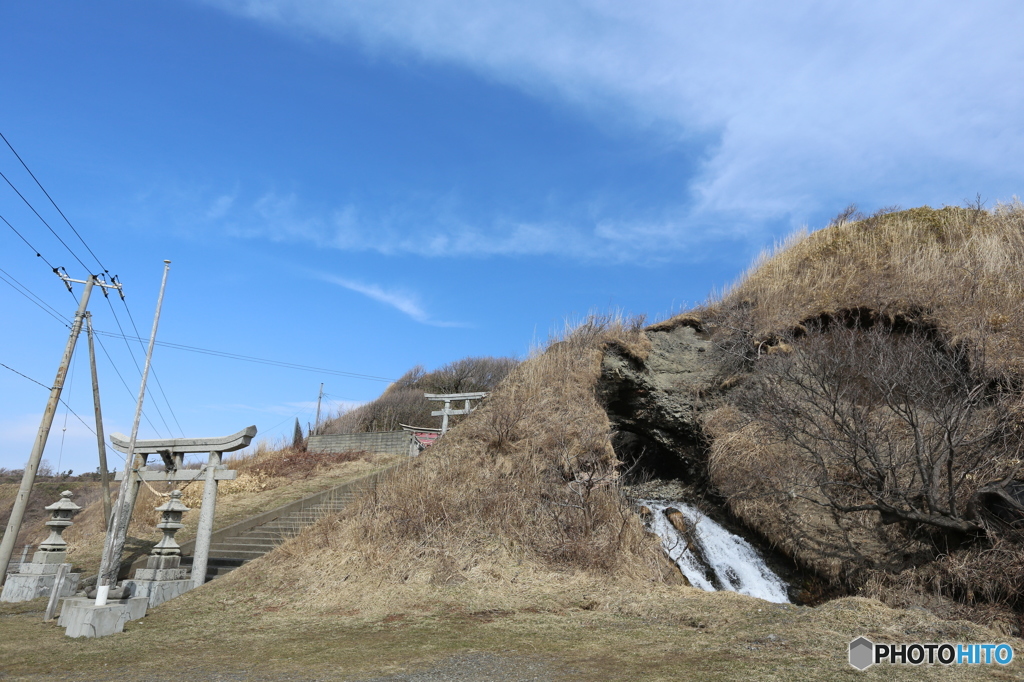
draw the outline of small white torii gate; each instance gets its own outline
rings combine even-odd
[[[432,411],[430,416],[442,416],[441,435],[445,434],[448,429],[449,416],[469,414],[472,410],[471,401],[477,400],[481,400],[490,394],[487,392],[468,392],[470,393],[446,394],[433,394],[425,393],[424,396],[428,401],[442,401],[444,405],[443,409]],[[451,409],[451,402],[461,400],[465,401],[463,409]]]
[[[202,586],[205,580],[212,534],[218,482],[222,480],[234,480],[238,472],[226,468],[222,461],[223,453],[238,450],[248,446],[258,430],[254,425],[229,436],[213,438],[142,440],[136,441],[134,453],[142,458],[142,465],[138,469],[137,478],[129,489],[130,503],[129,520],[141,481],[197,481],[197,472],[183,468],[183,456],[188,453],[210,453],[203,475],[204,488],[193,557],[192,578],[194,587]],[[115,449],[127,454],[130,439],[122,434],[114,433],[109,437]],[[150,454],[159,454],[168,470],[164,471],[150,470],[146,465]],[[122,473],[118,471],[115,481],[122,479]]]

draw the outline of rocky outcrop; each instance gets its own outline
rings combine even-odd
[[[723,527],[754,545],[773,571],[790,584],[798,584],[804,577],[789,558],[777,552],[763,536],[734,515],[709,479],[707,461],[709,443],[701,425],[703,413],[720,406],[724,399],[727,370],[735,364],[728,363],[726,353],[713,343],[697,321],[686,319],[680,323],[655,325],[645,332],[652,345],[646,358],[638,358],[627,349],[611,346],[605,350],[598,390],[614,429],[612,441],[616,454],[623,462],[630,496],[684,501],[699,507],[701,511]],[[681,513],[674,509],[666,517],[675,529],[685,536],[688,527]],[[651,509],[644,507],[638,510],[645,522],[650,523],[655,516]]]
[[[696,484],[705,478],[704,456],[705,446],[699,423],[699,412],[720,381],[722,353],[709,339],[696,322],[671,326],[654,327],[646,332],[652,346],[644,361],[614,346],[607,349],[603,361],[599,391],[615,430],[613,445],[618,456],[633,469],[634,476],[680,479]]]

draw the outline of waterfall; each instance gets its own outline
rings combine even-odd
[[[753,547],[743,539],[731,533],[695,508],[680,502],[669,502],[658,500],[639,500],[638,503],[651,509],[652,515],[648,522],[652,531],[659,536],[666,551],[692,585],[708,591],[729,590],[777,603],[789,603],[786,583],[772,571]],[[683,533],[679,531],[666,516],[666,509],[674,509],[681,513],[684,523]]]

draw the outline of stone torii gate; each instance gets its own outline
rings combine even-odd
[[[222,461],[222,453],[234,451],[247,447],[258,431],[254,425],[229,436],[216,438],[194,438],[151,440],[136,440],[134,453],[142,458],[142,464],[132,476],[137,477],[129,489],[131,508],[128,513],[129,520],[141,481],[181,482],[198,480],[200,473],[195,470],[184,469],[183,456],[189,453],[209,453],[208,461],[203,472],[204,489],[193,556],[192,579],[194,587],[201,586],[205,581],[206,572],[212,535],[218,482],[222,480],[234,480],[238,472],[226,468]],[[110,439],[115,449],[127,454],[129,448],[129,438],[119,433],[110,434]],[[160,454],[167,471],[150,470],[146,465],[150,454]],[[121,480],[122,473],[118,472],[115,480]]]
[[[487,392],[468,392],[470,393],[448,394],[433,394],[425,393],[424,396],[428,401],[444,402],[444,406],[442,410],[436,410],[431,412],[431,416],[442,416],[441,436],[448,431],[449,416],[469,414],[472,410],[471,401],[477,400],[481,400],[490,394]],[[459,400],[464,401],[464,409],[451,409],[451,402]]]

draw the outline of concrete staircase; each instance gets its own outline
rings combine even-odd
[[[374,487],[389,470],[384,470],[254,516],[214,532],[212,537],[206,577],[206,582],[229,572],[249,561],[259,558],[325,516],[338,512],[358,496]],[[193,540],[182,544],[182,566],[192,567]]]

